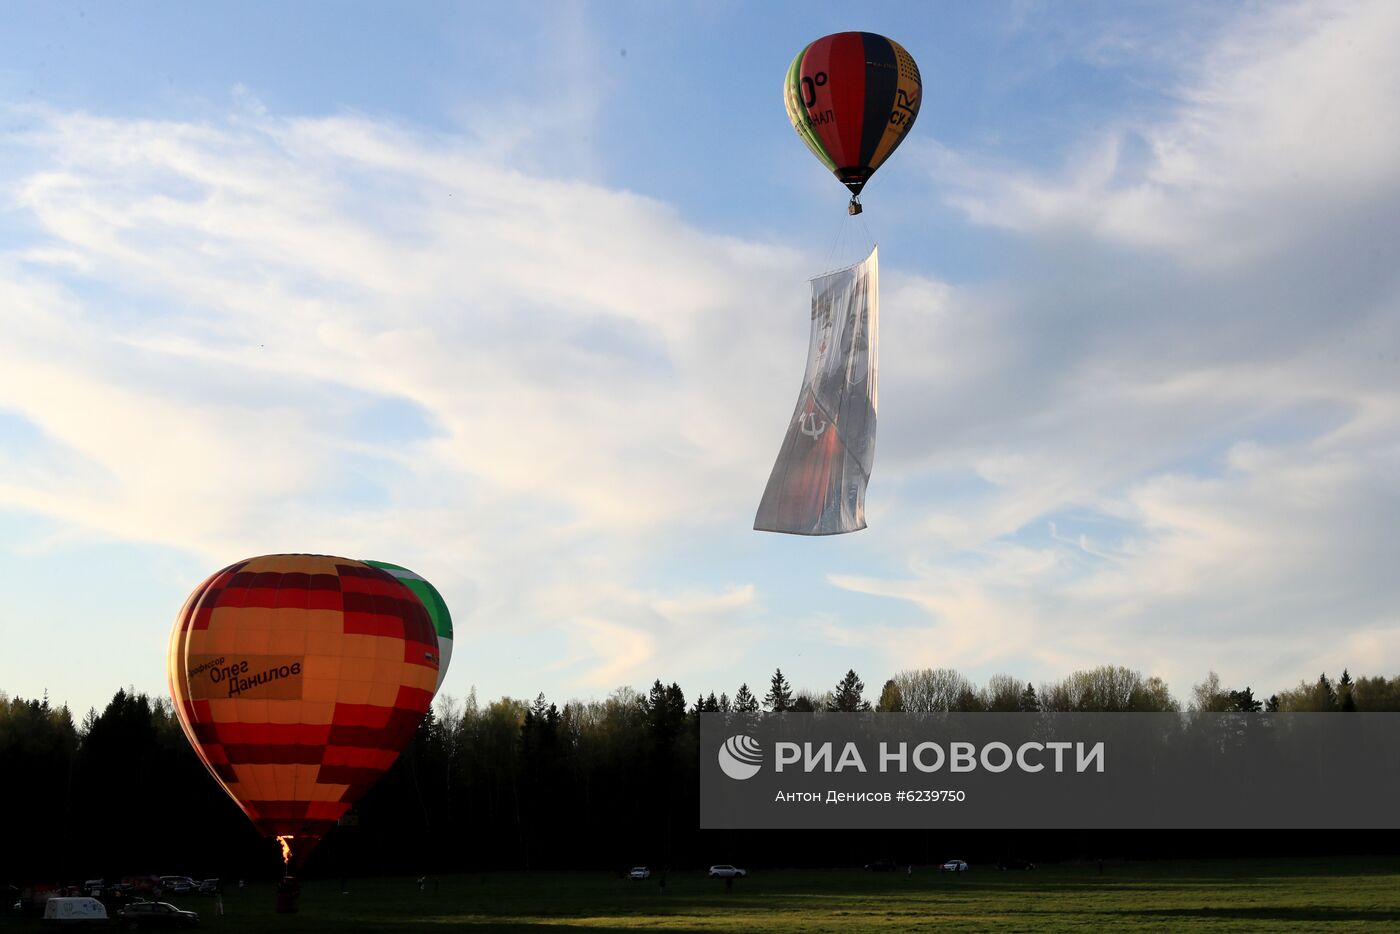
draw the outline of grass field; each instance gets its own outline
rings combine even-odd
[[[598,873],[500,873],[445,877],[422,892],[412,879],[352,880],[348,895],[332,880],[307,882],[296,915],[275,915],[272,887],[251,885],[244,892],[225,895],[225,916],[215,917],[212,898],[181,898],[175,903],[201,912],[204,930],[279,932],[431,932],[462,928],[489,931],[539,931],[544,930],[774,932],[966,930],[1044,931],[1061,930],[1162,931],[1187,927],[1223,931],[1287,931],[1400,929],[1400,858],[1175,862],[1106,865],[1102,875],[1094,864],[1050,866],[1025,873],[976,867],[959,877],[927,870],[878,874],[853,870],[756,872],[727,891],[724,884],[696,872],[672,873],[663,892],[657,881],[633,882]],[[11,920],[1,925],[6,931],[40,926]]]

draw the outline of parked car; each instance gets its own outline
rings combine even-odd
[[[1004,860],[997,865],[1000,870],[1033,870],[1037,867],[1034,863],[1027,860],[1016,858]]]
[[[969,866],[965,861],[957,859],[953,859],[943,863],[940,867],[940,871],[947,872],[961,872],[969,870]]]
[[[190,876],[160,876],[160,885],[164,892],[176,894],[189,894],[195,891],[197,884]]]
[[[648,867],[634,867],[628,872],[628,877],[633,880],[645,880],[650,878],[651,872]]]
[[[197,892],[202,895],[214,895],[219,894],[221,886],[221,880],[216,878],[214,879],[206,879],[198,883]]]
[[[43,920],[50,923],[80,925],[105,923],[109,920],[106,908],[98,899],[87,896],[79,897],[51,897],[46,902],[43,915]]]
[[[197,927],[199,923],[198,913],[178,909],[174,905],[163,902],[136,902],[117,912],[118,922],[129,928],[146,929],[183,929]]]
[[[746,870],[741,869],[729,864],[719,864],[710,866],[708,873],[709,877],[714,878],[744,878],[747,874]]]
[[[897,867],[893,860],[887,859],[878,859],[864,866],[865,870],[876,872],[887,872],[894,871]]]

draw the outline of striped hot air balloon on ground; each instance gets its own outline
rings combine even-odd
[[[439,649],[430,616],[420,599],[390,573],[357,560],[315,555],[272,555],[243,560],[217,572],[193,591],[175,622],[167,668],[177,715],[198,756],[263,835],[292,839],[292,866],[299,864],[326,832],[394,762],[429,709],[437,682]]]

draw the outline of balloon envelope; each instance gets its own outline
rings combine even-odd
[[[872,33],[846,32],[820,38],[800,51],[790,64],[784,86],[784,99],[790,122],[809,149],[856,196],[871,176],[902,142],[918,115],[922,90],[919,70],[911,55],[895,41]]]
[[[436,637],[426,609],[414,594],[387,572],[350,559],[312,555],[269,555],[238,562],[212,575],[191,594],[175,623],[167,666],[176,713],[189,740],[210,771],[265,836],[293,836],[293,858],[303,859],[310,848],[395,761],[431,705],[438,667]]]
[[[424,578],[407,568],[387,562],[366,559],[365,564],[385,570],[403,583],[419,598],[428,612],[437,636],[440,656],[440,661],[435,692],[440,689],[450,662],[453,642],[453,629],[451,615],[446,603],[438,590]]]

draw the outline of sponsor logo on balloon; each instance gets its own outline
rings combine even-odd
[[[731,779],[743,781],[753,777],[761,768],[763,759],[762,750],[758,741],[748,735],[738,735],[728,738],[718,751],[718,761],[722,771]]]
[[[217,666],[221,666],[225,663],[225,659],[222,655],[216,658],[189,668],[187,672],[187,677],[193,677]]]
[[[252,656],[239,659],[230,659],[221,656],[199,662],[188,669],[192,687],[201,687],[201,699],[244,697],[251,696],[279,699],[293,699],[301,696],[301,677],[303,673],[303,659],[295,656]],[[206,675],[196,681],[194,675]]]

